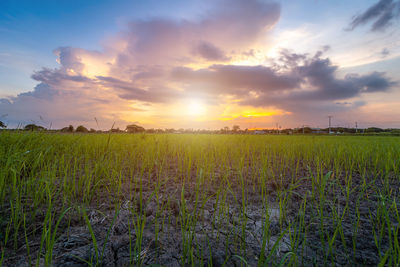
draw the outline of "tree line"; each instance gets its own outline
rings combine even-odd
[[[321,128],[301,127],[297,128],[275,129],[242,129],[237,125],[232,126],[232,128],[226,126],[218,130],[194,129],[190,129],[178,128],[180,129],[168,128],[164,129],[156,128],[145,129],[144,127],[134,124],[127,125],[125,129],[116,128],[112,128],[109,130],[98,130],[91,128],[89,129],[82,125],[77,126],[75,129],[73,125],[66,126],[60,129],[47,129],[42,126],[34,124],[27,124],[22,128],[18,128],[18,130],[31,131],[45,131],[67,133],[136,133],[187,133],[210,134],[330,134],[351,134],[396,135],[400,135],[400,129],[392,128],[384,129],[375,127],[363,128],[362,129],[341,127]],[[6,129],[7,125],[0,121],[0,129]],[[9,130],[15,130],[14,128]]]

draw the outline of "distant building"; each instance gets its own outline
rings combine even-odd
[[[255,134],[266,134],[266,131],[262,130],[256,130],[252,133]]]
[[[320,128],[311,128],[311,132],[314,133],[319,134],[323,134],[328,133],[328,132]]]

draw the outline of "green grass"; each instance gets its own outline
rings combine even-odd
[[[94,266],[102,264],[105,247],[111,236],[120,211],[125,204],[130,216],[127,222],[129,239],[130,265],[142,265],[151,256],[157,261],[158,250],[147,246],[146,231],[151,234],[156,242],[167,239],[172,232],[178,233],[181,254],[177,255],[181,265],[211,265],[216,245],[225,255],[224,262],[235,261],[243,266],[256,262],[258,266],[281,265],[307,265],[311,263],[330,265],[352,262],[356,264],[369,264],[360,257],[367,241],[377,264],[395,266],[400,264],[399,229],[400,141],[399,137],[367,136],[290,136],[135,134],[51,134],[1,131],[0,136],[0,241],[1,255],[0,264],[11,264],[16,257],[22,255],[30,265],[53,265],[55,248],[61,236],[68,236],[70,228],[76,225],[86,227],[96,254],[87,263]],[[90,215],[92,211],[104,214],[108,227],[104,237],[96,233],[96,227]],[[249,231],[250,226],[259,222],[260,231]],[[278,214],[275,227],[271,212],[274,208]],[[251,212],[258,216],[253,224]],[[210,223],[204,219],[205,212]]]

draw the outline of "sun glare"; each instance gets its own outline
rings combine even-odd
[[[187,107],[188,115],[195,116],[199,116],[204,114],[206,110],[204,105],[200,100],[196,99],[192,99],[188,101]]]

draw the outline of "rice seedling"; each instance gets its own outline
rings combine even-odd
[[[193,134],[55,134],[28,132],[0,132],[0,238],[1,254],[0,265],[8,266],[26,262],[30,265],[45,266],[76,264],[120,266],[174,265],[191,266],[259,266],[282,265],[300,266],[313,264],[322,265],[399,265],[399,205],[400,143],[396,137],[358,136],[211,135]]]

